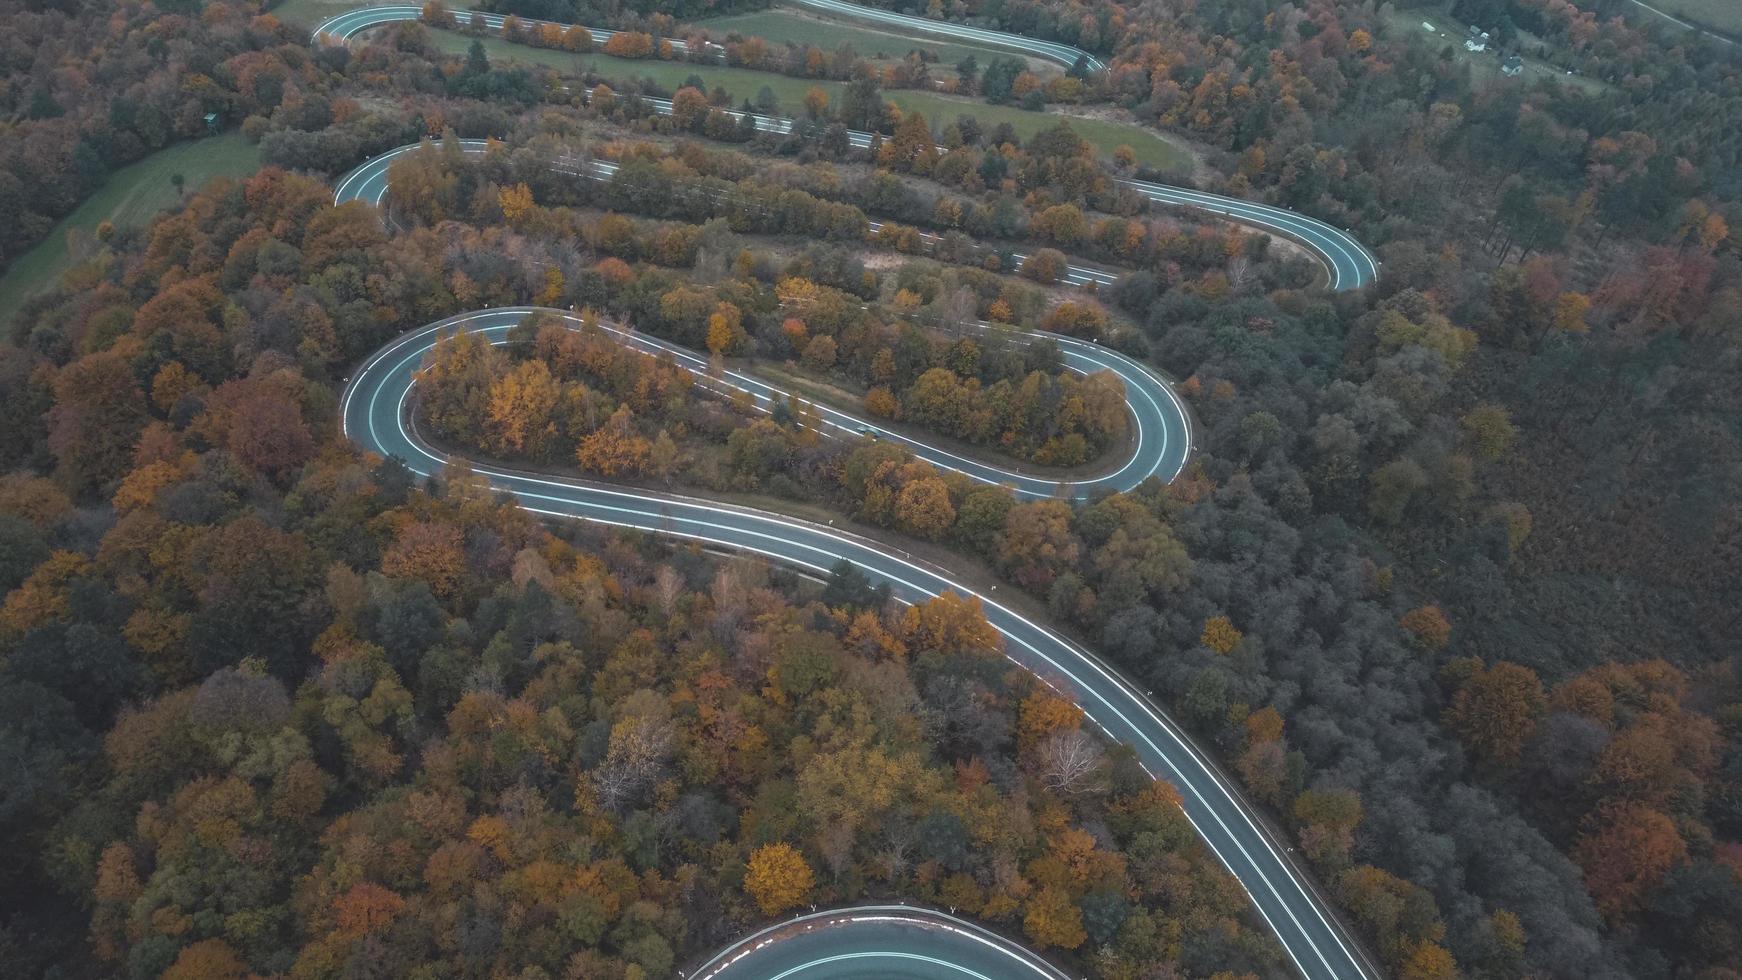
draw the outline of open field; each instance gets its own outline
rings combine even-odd
[[[694,26],[705,29],[717,38],[735,31],[746,37],[754,36],[778,44],[812,45],[827,50],[833,50],[843,44],[850,44],[860,56],[883,60],[900,60],[910,51],[917,50],[933,54],[941,67],[950,68],[971,55],[983,66],[993,58],[1018,56],[1009,51],[945,41],[934,38],[906,35],[780,9],[725,16],[695,22]],[[1047,68],[1056,73],[1058,66],[1048,64]]]
[[[44,240],[10,265],[0,283],[0,321],[9,320],[16,306],[27,297],[53,284],[69,266],[67,233],[75,227],[89,234],[105,219],[119,228],[144,226],[154,215],[178,203],[181,193],[192,193],[213,176],[248,176],[260,168],[260,149],[235,133],[177,144],[115,172],[101,188],[55,226]],[[184,190],[179,193],[170,180],[177,173],[184,178]]]
[[[1635,0],[1635,6],[1645,8],[1639,12],[1649,15],[1655,13],[1675,18],[1698,27],[1707,28],[1728,35],[1733,38],[1742,38],[1742,4],[1734,0]]]
[[[266,11],[285,23],[312,29],[326,19],[367,4],[351,0],[287,0],[270,8]]]
[[[863,24],[854,24],[794,10],[777,8],[768,10],[703,19],[692,23],[719,39],[734,31],[747,37],[756,36],[775,44],[792,43],[834,50],[844,43],[851,44],[862,57],[885,60],[898,60],[914,49],[934,54],[939,65],[950,68],[971,54],[983,65],[995,57],[1022,57],[1013,51],[919,35],[908,35]],[[351,0],[287,0],[268,10],[282,21],[311,29],[326,19],[367,4]],[[1057,73],[1059,66],[1034,59],[1024,59],[1033,71]],[[453,2],[449,8],[457,8],[465,4]]]
[[[810,87],[822,87],[834,101],[839,101],[844,87],[840,83],[794,78],[778,74],[731,67],[648,60],[623,59],[597,53],[577,54],[510,43],[494,36],[482,39],[491,60],[544,65],[569,73],[591,71],[607,78],[643,77],[672,90],[694,75],[709,87],[724,86],[736,103],[755,98],[763,87],[769,87],[787,113],[799,106]],[[914,90],[886,91],[885,96],[905,111],[920,111],[929,121],[952,120],[959,115],[973,115],[986,127],[1008,122],[1023,139],[1066,118],[1074,129],[1106,156],[1122,143],[1131,146],[1140,162],[1164,170],[1183,172],[1189,169],[1189,157],[1157,134],[1132,125],[994,105]],[[441,50],[462,55],[471,44],[471,36],[449,31],[433,31],[434,42]]]
[[[1417,38],[1437,52],[1449,46],[1455,60],[1470,67],[1473,82],[1480,87],[1505,82],[1521,82],[1550,79],[1582,89],[1593,94],[1600,94],[1609,87],[1601,80],[1584,75],[1569,75],[1548,62],[1520,52],[1525,72],[1516,78],[1509,78],[1501,72],[1503,56],[1498,45],[1475,54],[1465,49],[1464,42],[1469,26],[1442,12],[1427,13],[1417,10],[1404,12],[1394,11],[1385,17],[1388,28],[1394,37]],[[1521,34],[1519,44],[1527,50],[1533,50],[1538,43]],[[1423,26],[1424,22],[1433,24],[1436,30],[1430,35]]]
[[[336,15],[365,6],[386,5],[390,0],[381,0],[377,3],[361,2],[357,0],[288,0],[282,3],[272,6],[266,11],[288,24],[312,29],[321,22]],[[462,4],[454,3],[449,6],[459,6]]]
[[[821,87],[838,101],[843,85],[724,66],[616,58],[596,52],[582,55],[509,43],[498,37],[485,37],[483,42],[492,60],[547,66],[571,74],[589,70],[607,78],[642,77],[673,90],[694,74],[710,86],[722,86],[739,102],[755,98],[764,86],[770,89],[788,114],[798,107],[809,88]],[[879,49],[860,42],[860,37],[881,39],[887,45],[881,50],[898,56],[915,47],[935,51],[949,67],[971,52],[984,61],[1000,52],[922,38],[910,38],[865,27],[835,23],[788,12],[770,11],[707,20],[701,24],[722,35],[736,23],[736,29],[769,39],[816,43],[849,41],[865,56]],[[913,90],[888,91],[885,96],[905,111],[919,111],[932,121],[970,114],[989,127],[1007,122],[1024,138],[1057,122],[1064,114],[1031,111]],[[1191,169],[1190,156],[1153,131],[1118,122],[1070,117],[1071,125],[1101,153],[1109,156],[1121,143],[1132,147],[1141,163],[1166,171],[1186,173]],[[360,6],[352,0],[291,0],[270,10],[286,22],[312,27],[327,18]],[[465,54],[472,37],[457,32],[433,31],[434,44],[446,53]],[[787,32],[777,38],[769,29]]]

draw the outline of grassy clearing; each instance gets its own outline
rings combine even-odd
[[[1742,5],[1735,0],[1644,0],[1641,6],[1651,8],[1697,26],[1706,27],[1732,37],[1742,37]]]
[[[1159,135],[1131,124],[1072,116],[1059,113],[1037,112],[917,91],[893,91],[885,95],[905,111],[919,111],[929,119],[953,120],[957,115],[972,115],[985,125],[994,126],[1007,121],[1023,139],[1065,120],[1104,157],[1111,157],[1115,148],[1123,144],[1133,149],[1139,162],[1166,171],[1186,173],[1191,169],[1191,157]]]
[[[307,28],[311,30],[320,23],[341,13],[364,6],[384,5],[384,3],[364,3],[357,0],[287,0],[285,2],[272,7],[267,11],[284,23]]]
[[[910,36],[781,10],[769,10],[697,21],[694,25],[719,38],[735,31],[746,37],[758,37],[776,44],[812,45],[830,51],[848,43],[863,57],[885,60],[901,60],[909,51],[918,50],[935,56],[941,66],[953,66],[971,55],[983,66],[995,57],[1021,57],[1000,49],[968,45],[914,35]]]
[[[1497,45],[1484,52],[1474,53],[1465,49],[1464,42],[1469,26],[1445,13],[1416,11],[1392,11],[1386,18],[1387,25],[1396,37],[1417,39],[1436,53],[1450,47],[1455,61],[1469,65],[1473,84],[1483,87],[1503,83],[1519,83],[1550,79],[1599,95],[1609,87],[1601,80],[1582,75],[1569,75],[1548,62],[1520,52],[1525,71],[1515,79],[1502,74],[1503,54]],[[1521,35],[1519,46],[1534,50],[1538,42]],[[1433,24],[1436,30],[1430,35],[1423,26],[1424,22]]]
[[[568,74],[591,72],[610,79],[645,78],[669,90],[679,87],[692,75],[702,78],[709,87],[724,86],[737,100],[754,99],[763,86],[770,88],[783,107],[798,108],[812,84],[820,84],[835,99],[841,87],[829,82],[817,83],[777,74],[738,68],[653,59],[624,59],[596,52],[574,53],[510,43],[497,36],[485,36],[481,39],[491,62],[508,62],[546,66]],[[430,34],[438,50],[464,56],[473,39],[471,35],[438,29]]]
[[[623,59],[597,53],[578,54],[514,44],[493,36],[482,39],[491,60],[543,65],[574,75],[590,71],[606,78],[645,78],[673,90],[692,75],[700,78],[710,88],[721,86],[738,102],[755,98],[763,87],[771,89],[785,111],[796,110],[811,87],[822,87],[835,102],[840,99],[844,87],[839,83],[809,80],[738,68],[652,60]],[[886,97],[905,111],[918,111],[931,121],[952,120],[959,115],[972,115],[988,127],[1008,122],[1023,139],[1066,118],[1060,114],[1030,111],[1011,106],[998,106],[914,90],[886,91]],[[1126,123],[1068,117],[1070,124],[1105,157],[1121,144],[1132,146],[1139,161],[1163,170],[1189,171],[1189,157],[1157,134]],[[464,54],[473,38],[456,32],[432,31],[435,46],[447,53]]]
[[[932,53],[941,65],[952,66],[972,54],[982,66],[995,57],[1022,57],[1018,52],[878,29],[870,26],[851,24],[788,10],[775,9],[699,20],[693,23],[718,38],[735,31],[747,37],[754,36],[778,44],[814,45],[831,51],[847,42],[863,57],[898,61],[912,49]],[[389,0],[366,3],[355,0],[287,0],[268,10],[283,22],[311,29],[316,25],[336,15],[365,6],[385,5]],[[1031,66],[1057,71],[1057,65],[1031,62]],[[449,9],[456,9],[464,4],[450,2]]]
[[[90,234],[105,220],[119,228],[142,227],[159,213],[179,203],[182,194],[194,192],[214,176],[248,176],[260,169],[260,150],[237,133],[176,144],[113,173],[106,183],[69,215],[61,220],[41,243],[15,260],[0,280],[0,320],[9,320],[20,302],[31,295],[53,285],[70,265],[67,244],[68,232],[76,228]],[[183,191],[178,191],[170,179],[177,173],[184,178]]]
[[[361,3],[348,0],[287,0],[267,9],[268,13],[287,24],[297,24],[311,30],[325,19],[338,16],[347,10],[354,10],[358,7],[375,7],[376,3]]]

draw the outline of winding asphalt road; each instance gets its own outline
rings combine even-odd
[[[796,5],[835,16],[868,21],[901,28],[908,31],[987,44],[1032,55],[1059,63],[1067,68],[1074,67],[1080,59],[1091,73],[1105,70],[1105,64],[1087,51],[1070,45],[918,16],[837,0],[789,0]]]
[[[421,19],[421,5],[388,5],[360,7],[337,15],[318,26],[313,33],[317,39],[323,35],[338,40],[346,40],[364,30],[386,24]],[[494,31],[501,31],[505,15],[460,8],[449,10],[464,28],[473,18],[481,17],[485,26]],[[601,28],[587,28],[596,45],[603,45],[620,32]],[[521,17],[520,22],[527,31],[533,30],[540,25],[553,22]],[[687,44],[680,39],[666,38],[676,52],[687,52]],[[558,23],[556,26],[566,29],[572,25]],[[717,45],[711,45],[715,50],[724,51]]]
[[[1069,68],[1083,58],[1090,72],[1104,70],[1104,63],[1087,52],[1068,45],[958,24],[831,0],[792,0],[797,5],[827,14],[873,22],[914,32],[987,44],[1055,61]],[[406,20],[418,19],[422,13],[419,5],[390,5],[354,9],[338,15],[321,25],[316,31],[342,40],[369,27]],[[465,24],[478,15],[491,30],[500,30],[504,16],[499,14],[458,8],[449,10]],[[602,45],[618,32],[606,29],[588,28],[596,44]],[[546,22],[523,17],[520,21],[530,29]],[[667,38],[675,49],[683,52],[687,48],[681,39]]]
[[[987,621],[1005,637],[1006,656],[1073,700],[1109,737],[1132,747],[1146,770],[1178,787],[1186,815],[1215,855],[1239,880],[1304,977],[1314,980],[1371,978],[1358,953],[1281,844],[1258,822],[1235,787],[1146,694],[1087,650],[937,567],[885,543],[787,516],[669,493],[565,479],[476,463],[472,469],[535,513],[651,532],[759,555],[824,576],[843,559],[857,566],[874,582],[887,583],[898,600],[919,603],[948,591],[980,598]],[[367,451],[399,458],[419,476],[435,476],[448,460],[417,433],[407,410],[419,365],[440,338],[461,330],[479,331],[498,343],[532,308],[510,308],[462,314],[407,333],[368,359],[347,385],[340,405],[345,434]]]
[[[1041,331],[1019,331],[983,323],[974,325],[996,343],[1027,343],[1041,339],[1056,345],[1064,367],[1083,376],[1107,371],[1119,380],[1129,412],[1131,429],[1130,454],[1115,469],[1062,482],[1056,477],[1002,467],[953,453],[888,427],[870,418],[814,403],[820,433],[827,437],[852,438],[867,435],[898,443],[939,468],[959,472],[981,482],[1008,486],[1020,497],[1043,499],[1064,495],[1082,499],[1133,488],[1153,476],[1170,483],[1183,468],[1191,450],[1189,414],[1172,387],[1148,366],[1110,349],[1072,337]],[[710,377],[706,356],[658,338],[605,325],[607,332],[621,343],[654,356],[669,356],[705,386],[725,396],[741,391],[750,395],[755,408],[767,414],[794,394],[742,372],[727,370],[719,377]],[[388,191],[391,166],[398,157],[424,144],[413,144],[370,159],[336,184],[335,205],[357,200],[380,205]],[[516,309],[471,315],[468,326],[495,335],[498,325],[504,331],[531,309]],[[589,161],[597,179],[609,179],[618,169],[609,161]],[[465,141],[464,150],[483,153],[484,141]]]
[[[845,559],[905,602],[920,602],[947,591],[979,598],[989,623],[1005,638],[1005,656],[1071,699],[1111,738],[1130,746],[1151,776],[1168,779],[1181,793],[1184,812],[1208,847],[1239,881],[1301,974],[1313,980],[1376,980],[1377,974],[1282,843],[1269,832],[1227,777],[1150,698],[1096,655],[940,568],[886,543],[787,516],[669,493],[558,478],[487,465],[472,468],[535,513],[663,534],[725,549],[753,553],[821,575]],[[918,920],[883,908],[826,913],[759,932],[718,955],[697,974],[713,980],[842,980],[849,977],[978,978],[1038,976],[1058,980],[1058,972],[1016,945],[954,919],[962,931],[941,927],[935,913]],[[342,428],[362,449],[400,459],[419,476],[436,475],[448,459],[419,436],[407,410],[418,366],[439,338],[461,330],[479,331],[498,343],[532,308],[509,308],[462,314],[404,334],[369,358],[347,383],[341,402]],[[1312,248],[1325,262],[1333,289],[1355,288],[1378,275],[1371,255],[1340,230],[1281,209],[1177,188],[1132,182],[1254,227],[1286,233]],[[1119,370],[1135,417],[1152,373],[1102,359],[1108,352],[1077,341],[1081,348],[1066,351],[1074,368]],[[391,161],[385,154],[341,181],[338,199],[381,200]],[[1114,489],[1148,464],[1150,473],[1166,472],[1165,439],[1138,438],[1132,460],[1101,489]],[[620,330],[615,337],[644,349],[680,355],[655,339]],[[754,378],[733,374],[718,381],[734,387],[760,385]],[[826,425],[858,431],[862,421],[825,421]],[[973,471],[982,479],[1006,480],[993,469]],[[765,397],[780,397],[765,385],[760,389]]]
[[[471,468],[535,513],[644,530],[765,557],[821,575],[845,559],[905,602],[921,602],[946,592],[979,597],[987,619],[1005,639],[1005,655],[1072,700],[1110,737],[1133,747],[1145,769],[1178,787],[1186,814],[1205,843],[1240,882],[1303,976],[1316,980],[1370,978],[1360,955],[1277,839],[1257,821],[1235,787],[1150,698],[1092,653],[943,569],[884,543],[784,515],[633,487],[607,486],[476,463]],[[532,308],[507,308],[459,315],[404,334],[368,359],[346,386],[340,408],[345,434],[367,451],[398,458],[420,476],[436,475],[447,459],[417,433],[407,410],[418,368],[438,339],[456,331],[480,331],[497,344]],[[818,973],[838,980],[844,973]]]
[[[1325,269],[1328,287],[1334,291],[1361,288],[1379,276],[1379,264],[1375,257],[1347,231],[1321,220],[1288,209],[1172,185],[1129,178],[1117,179],[1157,204],[1204,213],[1292,239],[1307,248]],[[313,37],[344,41],[369,28],[395,22],[420,19],[421,8],[414,6],[363,7],[336,16],[316,27]],[[793,119],[750,114],[759,130],[783,134],[793,131]],[[852,145],[863,148],[872,144],[875,135],[861,131],[848,131]],[[650,98],[645,100],[661,113],[670,114],[670,100]],[[589,28],[594,37],[602,41],[616,32]],[[499,30],[501,16],[485,13],[486,21]],[[1008,43],[1031,40],[1015,35],[999,34]],[[914,17],[934,27],[942,23]],[[471,11],[455,10],[456,16],[468,16]],[[735,119],[747,114],[728,110]],[[870,14],[874,8],[853,8]]]

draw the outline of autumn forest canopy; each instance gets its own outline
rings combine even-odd
[[[1156,698],[1274,827],[1385,975],[1417,980],[1601,977],[1734,980],[1742,945],[1742,199],[1742,54],[1612,0],[978,0],[874,5],[1081,46],[1107,64],[1099,73],[993,50],[939,58],[936,37],[876,50],[711,29],[708,18],[767,5],[491,0],[499,29],[442,8],[332,44],[308,36],[340,4],[0,0],[0,270],[42,270],[45,241],[66,255],[0,315],[0,954],[9,977],[665,977],[798,908],[901,898],[963,914],[1087,977],[1291,977],[1291,958],[1186,818],[1177,795],[1044,681],[1009,662],[978,601],[953,594],[910,606],[849,564],[812,575],[660,536],[531,514],[477,472],[493,465],[825,520],[940,565],[1101,655]],[[492,334],[447,333],[418,358],[407,418],[427,442],[462,459],[425,478],[346,439],[339,400],[364,360],[404,333],[471,310],[533,307]],[[1123,382],[1067,356],[1086,340],[1167,377],[1190,419],[1192,454],[1178,477],[1078,499],[1072,483],[1119,468],[1138,438]],[[1158,179],[1293,209],[1349,230],[1383,262],[1375,283],[1336,292],[1302,243],[1144,196],[1129,179]],[[174,181],[170,209],[136,220],[90,218],[135,163],[221,132],[265,162],[251,177]],[[1059,482],[1060,494],[1022,495],[915,456],[900,440],[826,431],[838,411],[958,454]],[[337,180],[371,157],[422,141],[381,170],[383,196],[334,203]],[[724,381],[754,375],[787,393],[763,404]],[[609,46],[533,18],[619,30]],[[1493,32],[1489,51],[1465,50],[1465,24]],[[792,120],[774,133],[738,111]]]

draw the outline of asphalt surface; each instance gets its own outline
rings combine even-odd
[[[1361,288],[1379,277],[1379,264],[1375,257],[1346,230],[1299,212],[1247,200],[1151,181],[1117,178],[1156,204],[1204,213],[1292,239],[1307,248],[1325,269],[1327,286],[1335,291]],[[413,6],[365,7],[338,15],[317,27],[313,36],[343,41],[370,27],[421,17],[421,8]],[[793,129],[793,119],[753,115],[758,130],[786,134]],[[871,145],[873,133],[849,130],[851,145],[862,148]],[[670,100],[650,98],[646,101],[662,114],[671,112]],[[906,17],[843,3],[861,13]],[[991,32],[1011,43],[1018,41],[1036,43],[1020,36]],[[588,28],[601,43],[615,32]],[[502,17],[486,13],[486,21],[499,30]],[[924,18],[909,18],[936,27],[947,26]],[[805,0],[808,4],[836,3],[840,0]],[[454,13],[465,18],[471,12],[459,9]],[[746,114],[728,110],[735,119]],[[1097,282],[1111,282],[1111,278],[1097,278]]]
[[[986,618],[1005,640],[1005,655],[1075,702],[1110,738],[1131,746],[1147,771],[1179,788],[1185,813],[1209,848],[1239,881],[1302,975],[1313,979],[1374,980],[1378,977],[1284,845],[1267,830],[1228,778],[1149,697],[1096,655],[958,579],[954,574],[889,544],[783,515],[678,495],[473,464],[471,468],[535,513],[651,532],[761,556],[821,575],[845,559],[905,602],[920,602],[948,591],[980,598]],[[1015,965],[1006,952],[987,954],[982,939],[910,922],[888,922],[877,918],[834,923],[831,928],[757,933],[712,962],[710,977],[821,980],[867,977],[1027,977],[1036,967]],[[365,450],[402,459],[419,476],[437,475],[447,459],[416,432],[408,410],[416,368],[440,335],[479,329],[497,343],[531,308],[512,308],[462,314],[404,334],[365,362],[347,384],[340,407],[344,432]],[[1329,225],[1284,210],[1162,185],[1130,182],[1184,204],[1297,238],[1321,255],[1334,289],[1356,288],[1377,276],[1377,264],[1353,239]],[[338,199],[379,201],[385,192],[391,153],[362,166],[339,183]],[[1135,416],[1145,384],[1146,371],[1125,381]],[[1132,459],[1148,458],[1153,472],[1164,472],[1166,455],[1148,456],[1141,438]],[[360,28],[347,21],[323,32],[346,37]],[[624,342],[662,346],[653,338],[620,332]],[[761,383],[736,374],[721,381],[735,386]],[[765,128],[790,121],[758,119]],[[1128,463],[1122,480],[1137,472]],[[858,429],[856,420],[835,427]],[[985,933],[1004,947],[1021,949]]]
[[[801,915],[740,939],[688,973],[689,980],[961,980],[1004,978],[1027,980],[1073,980],[1068,975],[1030,951],[976,925],[943,912],[892,905],[867,905]]]
[[[1104,62],[1085,50],[1061,43],[1025,37],[1021,35],[975,27],[836,0],[790,0],[794,5],[832,15],[898,27],[908,31],[987,44],[1036,56],[1072,68],[1081,59],[1090,73],[1105,70]]]
[[[366,29],[378,26],[421,18],[421,5],[382,5],[359,8],[336,15],[315,28],[313,35],[317,39],[324,35],[335,40],[344,41]],[[482,17],[485,25],[493,31],[501,31],[505,15],[462,8],[450,8],[462,29],[475,17]],[[587,28],[596,45],[602,46],[619,32],[601,28]],[[520,21],[526,30],[530,31],[545,23],[555,23],[521,16]],[[675,50],[681,52],[687,50],[685,42],[678,39],[666,38]],[[558,23],[559,27],[566,28],[573,25]]]

